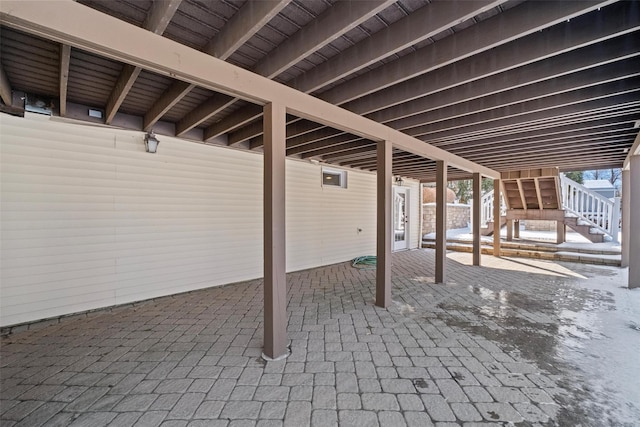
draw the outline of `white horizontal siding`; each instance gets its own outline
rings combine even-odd
[[[262,277],[262,156],[254,153],[203,145],[163,136],[157,155],[144,152],[142,133],[66,123],[32,115],[22,118],[0,115],[1,193],[1,228],[0,325],[9,325],[254,278]],[[375,175],[349,170],[347,189],[321,187],[321,166],[289,159],[286,164],[287,190],[287,270],[291,271],[348,260],[356,256],[375,253]],[[418,199],[410,207],[413,224],[418,224]],[[417,246],[418,229],[412,230],[411,247]],[[411,183],[413,200],[418,194],[417,183]]]

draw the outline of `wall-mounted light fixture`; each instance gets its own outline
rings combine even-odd
[[[395,184],[398,186],[403,186],[404,184],[404,182],[401,176],[396,176],[395,179]]]
[[[153,132],[149,132],[145,135],[145,139],[144,139],[146,151],[150,153],[156,153],[158,146],[160,141],[159,141],[156,136]]]

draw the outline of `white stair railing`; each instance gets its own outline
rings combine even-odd
[[[578,217],[578,219],[609,236],[617,243],[618,237],[620,214],[620,198],[616,197],[611,200],[560,174],[560,180],[562,193],[562,205],[564,210]]]
[[[495,191],[491,190],[481,197],[481,226],[486,226],[488,222],[493,222],[493,215],[494,192]],[[501,195],[501,215],[506,215],[506,205],[504,201],[502,194]]]

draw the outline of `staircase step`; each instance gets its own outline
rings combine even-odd
[[[509,244],[511,242],[501,242],[501,256],[510,257],[519,257],[557,261],[574,262],[585,264],[592,264],[614,266],[621,266],[621,256],[619,252],[608,250],[593,250],[578,248],[555,248],[555,249],[542,245],[535,245]],[[457,241],[447,241],[447,250],[470,253],[473,251],[472,244],[467,241]],[[482,245],[481,250],[482,254],[493,255],[493,248],[489,245]],[[435,242],[425,240],[421,243],[423,248],[428,248],[435,249]]]

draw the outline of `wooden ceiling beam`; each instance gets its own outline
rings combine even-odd
[[[362,1],[342,1],[336,3],[321,14],[317,18],[290,37],[254,66],[253,71],[268,78],[273,78],[324,46],[378,13],[396,1],[394,0],[366,0]],[[239,119],[234,121],[235,113],[229,119],[213,125],[205,130],[205,141],[238,128],[243,125],[238,121],[248,122],[243,118],[255,111],[248,106],[245,110],[237,112]],[[230,145],[245,141],[261,134],[261,128],[259,133],[254,134],[250,132],[241,140],[235,140],[240,134],[229,137]],[[252,115],[251,121],[260,117],[261,111]]]
[[[12,98],[12,89],[11,84],[5,71],[3,66],[0,63],[0,97],[6,106],[12,106],[13,103]]]
[[[321,94],[320,98],[336,105],[339,105],[413,78],[464,58],[470,57],[531,34],[597,9],[613,2],[613,0],[601,1],[559,2],[525,2],[441,40],[417,50],[394,61],[365,73],[357,82],[345,82]],[[524,49],[520,49],[515,56],[519,58],[526,54]],[[492,54],[495,61],[501,58]]]
[[[548,123],[559,120],[564,117],[569,118],[596,110],[605,110],[611,108],[618,109],[623,105],[632,103],[634,99],[640,99],[640,77],[634,81],[630,80],[601,85],[595,88],[588,88],[569,93],[507,106],[465,116],[403,130],[407,134],[418,137],[428,136],[433,139],[442,140],[452,137],[482,133],[488,130],[519,129],[530,123]]]
[[[447,147],[469,143],[476,144],[480,142],[492,142],[504,139],[508,140],[516,138],[527,139],[555,132],[557,129],[572,126],[580,129],[582,123],[589,122],[595,119],[609,119],[627,115],[638,107],[638,102],[632,101],[621,105],[609,105],[598,108],[587,109],[553,118],[546,118],[516,123],[504,128],[491,128],[476,132],[455,134],[448,137],[438,138],[431,136],[419,137],[425,141],[443,147]]]
[[[143,121],[143,129],[147,131],[151,130],[156,123],[174,106],[196,86],[182,81],[176,80],[154,103],[150,109],[145,113]]]
[[[302,158],[308,158],[322,156],[326,154],[333,153],[338,153],[355,148],[362,147],[366,145],[376,144],[371,141],[366,140],[356,136],[351,135],[350,140],[344,141],[347,143],[339,143],[335,142],[334,145],[328,145],[323,148],[320,148],[306,152],[302,153]],[[375,145],[372,146],[375,148]]]
[[[489,154],[494,154],[490,157],[496,157],[504,154],[523,153],[550,148],[565,144],[586,144],[592,142],[605,142],[610,141],[614,143],[617,141],[633,138],[634,134],[632,131],[623,132],[607,130],[599,132],[587,131],[567,136],[551,138],[541,141],[543,144],[536,141],[523,143],[521,142],[502,144],[496,144],[489,147],[476,148],[472,147],[466,148],[464,150],[465,157],[471,158],[475,158]]]
[[[492,49],[490,55],[477,55],[447,64],[441,64],[439,68],[420,77],[412,79],[344,104],[344,108],[383,123],[497,93],[525,86],[545,80],[551,80],[574,72],[637,56],[640,45],[640,39],[633,32],[640,30],[640,18],[633,11],[633,5],[625,2],[603,9],[596,26],[591,16],[575,19],[570,23],[562,24],[539,33],[532,34],[515,43],[509,43]],[[309,140],[313,140],[313,135],[309,135]],[[457,37],[458,33],[447,38]]]
[[[176,123],[176,136],[180,137],[190,130],[222,111],[237,101],[238,99],[234,97],[222,94],[216,93],[188,113]]]
[[[105,123],[110,125],[143,68],[134,66],[129,64],[125,64],[107,101],[105,116]],[[156,34],[162,34],[165,30],[183,0],[157,0],[152,3],[151,8],[143,25],[143,28]]]
[[[374,141],[390,141],[394,147],[422,156],[446,162],[458,168],[495,178],[499,177],[498,172],[471,162],[378,123],[256,74],[120,20],[73,1],[41,2],[8,1],[3,1],[3,7],[0,11],[0,24],[96,54],[114,60],[130,64],[163,75],[168,75],[213,91],[240,97],[250,102],[261,104],[277,102],[285,105],[288,114],[343,130]],[[120,37],[111,37],[115,32]]]
[[[607,93],[602,85],[607,85],[606,88],[616,87],[612,83],[638,76],[640,64],[640,39],[634,51],[634,57],[562,76],[544,80],[520,87],[468,99],[460,96],[464,94],[464,88],[451,89],[419,100],[431,100],[429,110],[395,120],[381,120],[386,124],[398,130],[403,130],[470,115],[513,105],[530,106],[534,109],[540,109],[569,104],[580,100],[584,101],[602,96]],[[485,89],[489,87],[490,82],[483,79],[474,85]],[[496,80],[501,79],[507,79],[509,72],[498,75]],[[628,82],[617,83],[623,88]],[[553,60],[549,60],[546,64],[550,68]],[[455,95],[457,99],[453,100],[447,95]],[[378,114],[374,113],[370,118],[379,121],[373,117]],[[533,79],[541,76],[532,74]]]
[[[261,1],[248,1],[233,15],[216,36],[204,47],[203,51],[212,56],[222,59],[226,59],[243,45],[247,41],[251,38],[266,25],[292,1],[290,0],[263,0]]]
[[[215,37],[211,39],[203,49],[205,53],[224,60],[230,56],[265,25],[285,7],[289,4],[291,0],[265,0],[263,1],[248,1],[236,12]],[[195,85],[176,80],[161,96],[145,115],[144,124],[144,129],[149,130],[168,111],[193,89]],[[181,131],[176,134],[181,135],[216,114],[220,111],[220,97],[214,96],[186,115],[176,126]],[[209,110],[205,110],[208,106]]]
[[[485,148],[497,151],[502,147],[506,148],[510,145],[529,143],[538,143],[541,147],[545,144],[569,138],[596,137],[599,135],[605,135],[611,132],[616,133],[631,131],[631,123],[640,111],[623,117],[602,118],[595,116],[589,121],[583,123],[554,127],[540,130],[535,133],[530,133],[525,137],[514,136],[509,138],[493,138],[492,140],[479,143],[467,142],[455,145],[446,146],[448,150],[458,153],[484,150]],[[568,152],[568,156],[572,155]]]
[[[66,112],[67,96],[69,72],[71,48],[69,45],[61,44],[60,47],[60,56],[59,79],[59,113],[62,117],[66,116]]]
[[[424,6],[356,44],[312,69],[295,78],[287,84],[303,92],[310,93],[369,66],[402,50],[417,44],[473,17],[502,4],[505,0],[484,0],[472,2],[462,1],[433,2]]]

